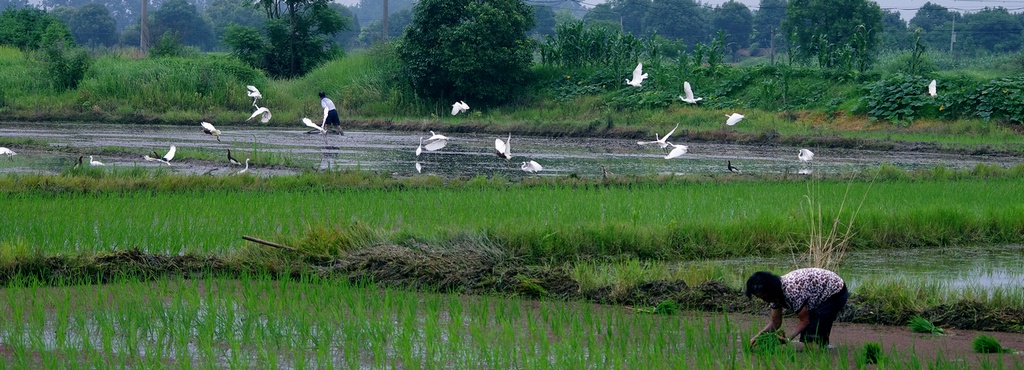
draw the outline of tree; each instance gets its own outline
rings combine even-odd
[[[881,48],[886,49],[899,50],[908,49],[913,47],[913,36],[908,32],[907,23],[901,17],[899,12],[891,10],[884,10],[882,20],[882,31],[880,34],[879,44]]]
[[[923,33],[921,38],[921,42],[928,47],[935,50],[948,50],[954,21],[962,25],[962,21],[960,13],[951,11],[942,6],[928,2],[926,2],[915,14],[909,23],[911,31],[918,28],[922,29]]]
[[[175,35],[176,39],[183,44],[199,47],[201,49],[209,49],[213,42],[213,33],[209,23],[199,13],[194,5],[190,4],[185,0],[167,0],[152,14],[151,35],[157,39],[166,33],[170,32]]]
[[[682,40],[685,44],[692,45],[704,40],[709,32],[707,25],[710,18],[705,9],[692,0],[653,0],[644,17],[644,35],[651,35],[656,34],[671,39]],[[639,36],[642,34],[634,33]]]
[[[223,36],[229,25],[234,24],[239,26],[260,28],[264,26],[265,18],[261,12],[255,8],[237,0],[212,0],[207,5],[203,11],[205,18],[209,20],[214,39],[217,43],[222,45]]]
[[[713,23],[715,31],[722,30],[728,36],[726,46],[726,48],[734,52],[738,50],[749,46],[751,37],[753,30],[753,14],[746,5],[731,0],[714,9],[714,19]]]
[[[772,43],[772,37],[776,37],[776,47],[781,46],[777,44],[783,38],[777,37],[782,34],[782,24],[786,17],[787,0],[761,0],[753,19],[753,35],[752,42],[757,43],[759,47],[764,48],[771,47]]]
[[[115,19],[118,32],[122,31],[132,23],[137,22],[140,17],[141,9],[141,2],[137,0],[43,0],[42,4],[46,9],[51,9],[63,6],[74,8],[80,8],[92,3],[98,3],[103,5],[109,10],[111,17]],[[162,0],[150,0],[150,9],[161,6]]]
[[[99,46],[112,46],[118,42],[118,37],[115,18],[114,20],[106,6],[98,3],[92,3],[83,6],[74,11],[67,23],[75,39],[78,44],[92,47]]]
[[[593,8],[583,17],[583,22],[588,23],[600,21],[611,23],[618,25],[620,24],[621,15],[612,8],[611,4],[607,3],[603,3],[597,5]]]
[[[46,45],[43,37],[47,35],[52,39],[72,39],[70,31],[62,21],[40,9],[29,7],[17,10],[9,8],[0,13],[0,45],[6,45],[25,50],[36,50]]]
[[[336,11],[329,8],[327,0],[260,0],[254,5],[263,12],[267,19],[262,32],[254,27],[228,26],[224,36],[224,43],[230,47],[233,55],[255,67],[263,69],[273,77],[294,77],[304,74],[321,63],[328,60],[342,51],[332,42],[332,36],[349,27],[349,22]]]
[[[357,45],[368,46],[383,41],[383,33],[382,31],[383,23],[381,19],[377,19],[362,28],[356,40]],[[404,10],[390,14],[388,26],[388,35],[394,37],[402,34],[407,26],[412,23],[412,13],[411,9],[404,9]]]
[[[1003,7],[987,8],[964,16],[964,27],[957,33],[964,36],[964,43],[987,51],[1000,53],[1009,52],[1015,52],[1021,50],[1024,27],[1020,22]]]
[[[793,53],[800,58],[817,57],[820,67],[838,67],[853,59],[867,60],[877,46],[877,34],[881,29],[881,20],[882,12],[877,3],[867,0],[791,0],[787,9],[787,18],[782,26],[794,48]]]
[[[335,10],[343,19],[347,19],[349,26],[345,29],[336,33],[332,40],[335,44],[343,47],[351,45],[355,43],[360,33],[360,22],[350,7],[336,3],[329,3],[328,5],[330,9]],[[401,31],[391,34],[395,35],[400,35]],[[389,20],[389,29],[392,23]]]
[[[535,27],[528,32],[532,35],[539,36],[550,35],[554,34],[554,29],[556,22],[555,13],[550,6],[535,5],[530,7],[534,9]]]
[[[534,25],[533,11],[521,0],[422,0],[414,6],[413,21],[405,31],[398,52],[407,76],[415,92],[420,96],[432,99],[476,101],[486,104],[504,102],[515,96],[528,82],[534,42],[525,35]]]
[[[619,22],[623,33],[632,34],[638,37],[644,35],[644,19],[652,5],[652,0],[612,0],[612,7],[619,16]]]

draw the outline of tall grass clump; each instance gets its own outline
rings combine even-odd
[[[882,348],[881,344],[876,342],[866,342],[861,349],[858,359],[860,363],[865,364],[879,364],[883,359],[884,354]]]
[[[908,325],[911,331],[917,333],[940,334],[944,334],[944,330],[936,326],[930,321],[922,317],[918,316],[913,316],[910,320]]]
[[[806,202],[806,210],[808,217],[808,251],[811,266],[825,269],[834,270],[840,263],[854,234],[853,225],[857,215],[862,207],[870,189],[870,184],[857,208],[850,213],[846,222],[842,222],[843,213],[853,182],[849,182],[833,218],[826,221],[819,196],[821,195],[814,180],[807,184],[807,193],[804,198]]]
[[[998,353],[1009,353],[1013,350],[1002,347],[1001,343],[995,338],[991,336],[983,334],[979,334],[972,342],[972,348],[975,352],[987,354]]]

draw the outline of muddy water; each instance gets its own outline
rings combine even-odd
[[[613,174],[624,175],[726,173],[726,161],[730,161],[744,173],[837,173],[854,171],[884,163],[905,169],[929,168],[940,164],[951,169],[971,168],[980,162],[1007,167],[1021,162],[1023,158],[1008,156],[979,156],[918,152],[890,152],[873,150],[810,148],[816,153],[812,162],[801,162],[797,159],[798,147],[688,143],[676,142],[689,146],[688,153],[679,158],[668,160],[662,158],[669,152],[654,145],[638,146],[636,140],[592,138],[556,138],[511,136],[512,161],[504,161],[494,154],[495,135],[456,134],[442,150],[415,155],[419,138],[431,136],[427,132],[347,131],[344,136],[311,134],[298,125],[293,128],[258,128],[243,126],[222,127],[221,141],[202,133],[200,127],[55,123],[51,124],[3,123],[0,127],[0,141],[11,143],[30,138],[48,145],[44,148],[37,145],[20,148],[16,145],[7,145],[20,154],[12,161],[0,161],[0,173],[20,172],[57,173],[73,164],[78,155],[94,155],[109,166],[164,168],[164,164],[144,161],[140,155],[155,150],[162,155],[170,145],[177,145],[179,156],[185,157],[189,150],[234,150],[237,158],[258,149],[295,160],[292,166],[273,166],[253,162],[251,172],[264,176],[291,174],[307,170],[358,168],[401,176],[432,174],[447,177],[485,175],[500,175],[511,177],[532,176],[520,171],[520,162],[534,160],[544,167],[543,176],[563,175],[600,176],[602,165]],[[226,155],[224,162],[195,160],[172,163],[170,171],[186,174],[203,173],[228,174],[239,170],[226,164]],[[124,148],[128,153],[98,156],[104,147]]]
[[[964,247],[861,251],[848,252],[838,272],[842,275],[852,289],[865,280],[889,278],[911,281],[924,281],[943,285],[955,290],[966,288],[980,288],[987,291],[997,288],[1017,288],[1024,287],[1024,245],[1007,245],[1005,246],[972,246]],[[771,258],[745,258],[715,261],[745,270],[766,269],[780,274],[806,264],[800,261],[801,256],[790,256]]]

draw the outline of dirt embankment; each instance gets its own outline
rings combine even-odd
[[[327,278],[342,278],[357,282],[371,282],[380,286],[470,294],[502,294],[533,298],[581,300],[604,304],[644,307],[653,307],[667,300],[675,301],[683,308],[703,311],[766,314],[766,305],[759,300],[746,298],[741,291],[711,280],[692,287],[682,281],[650,281],[627,287],[606,286],[586,290],[561,267],[525,266],[484,251],[451,250],[426,247],[378,246],[351,252],[339,259],[306,258],[304,267],[287,270],[245,262],[229,261],[217,256],[170,256],[144,253],[136,249],[76,257],[57,256],[28,259],[12,265],[0,266],[0,286],[8,285],[15,279],[30,279],[46,284],[80,284],[103,283],[126,278],[148,280],[172,276],[195,277],[209,275],[240,277],[248,273],[271,273],[294,278],[310,273]],[[867,300],[862,296],[854,294],[838,320],[842,322],[904,326],[912,316],[926,317],[938,326],[959,329],[1024,333],[1024,309],[994,308],[974,301],[961,301],[916,311],[890,309],[884,302]]]

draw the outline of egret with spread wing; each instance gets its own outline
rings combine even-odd
[[[672,130],[663,137],[659,138],[656,133],[656,141],[638,141],[637,144],[639,145],[658,144],[661,148],[665,148],[669,146],[667,140],[674,132],[678,127],[678,123]]]
[[[683,101],[691,104],[695,104],[699,101],[703,99],[702,97],[695,98],[690,84],[688,81],[684,81],[684,92],[685,96],[678,96]]]

